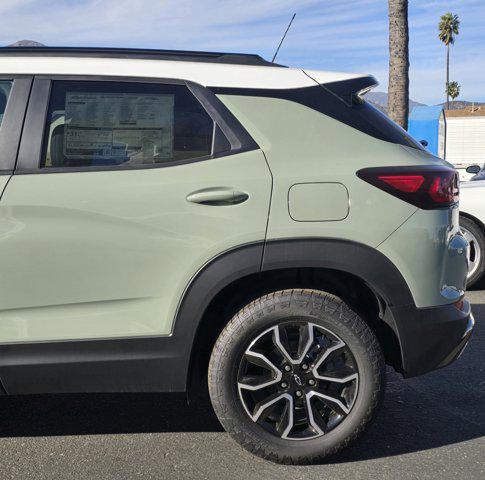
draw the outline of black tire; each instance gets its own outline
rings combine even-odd
[[[383,398],[385,387],[385,363],[378,340],[368,325],[340,299],[333,295],[321,291],[304,289],[293,289],[274,292],[257,299],[246,306],[233,317],[222,331],[214,346],[208,369],[208,381],[210,396],[215,412],[226,431],[243,447],[254,454],[275,462],[289,464],[307,464],[316,463],[344,448],[364,431],[373,418]],[[250,418],[239,396],[237,382],[241,359],[251,342],[269,328],[292,319],[304,320],[335,335],[345,343],[355,360],[358,371],[358,387],[349,413],[336,427],[318,437],[298,441],[280,437],[268,431]]]
[[[467,217],[460,215],[460,226],[462,230],[469,232],[474,239],[470,248],[471,248],[470,255],[474,256],[474,258],[479,258],[476,269],[467,279],[467,287],[470,287],[479,281],[482,277],[485,271],[485,233],[483,228]]]

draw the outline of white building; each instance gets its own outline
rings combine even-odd
[[[446,110],[446,160],[453,164],[458,168],[465,168],[470,165],[477,164],[481,166],[485,165],[485,106],[476,106],[458,110]]]

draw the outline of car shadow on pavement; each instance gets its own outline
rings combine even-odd
[[[485,413],[483,409],[484,364],[483,349],[485,331],[480,325],[461,359],[449,367],[415,379],[404,380],[393,372],[389,374],[385,405],[368,433],[354,445],[328,461],[334,463],[347,462],[405,454],[468,441],[485,435]],[[14,437],[165,432],[219,432],[223,431],[206,399],[195,400],[188,405],[184,394],[127,394],[79,394],[0,397],[0,437]],[[485,319],[485,304],[474,305],[475,315]]]

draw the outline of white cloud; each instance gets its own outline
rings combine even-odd
[[[380,79],[381,89],[386,87],[388,58],[387,3],[383,0],[177,0],[1,0],[0,7],[2,26],[0,33],[0,44],[7,44],[24,38],[36,40],[49,45],[120,46],[256,52],[270,58],[292,14],[297,11],[297,19],[288,36],[278,60],[293,66],[352,71],[372,72]],[[485,100],[483,19],[485,15],[485,0],[410,0],[411,98],[428,103],[441,102],[444,79],[444,48],[437,38],[437,25],[440,15],[450,10],[459,14],[462,21],[461,33],[452,51],[452,77],[462,85],[462,99]]]

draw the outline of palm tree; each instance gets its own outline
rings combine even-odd
[[[446,65],[446,83],[447,103],[447,107],[449,110],[449,65],[450,45],[454,44],[455,36],[459,34],[459,27],[460,23],[458,15],[449,12],[444,15],[442,15],[438,26],[439,30],[439,39],[445,44],[447,48]]]
[[[460,93],[460,86],[457,81],[453,81],[448,84],[447,93],[452,99],[453,102],[459,95]]]
[[[388,98],[388,113],[391,119],[407,130],[409,109],[409,43],[408,20],[408,0],[388,0],[389,16],[389,75]]]

